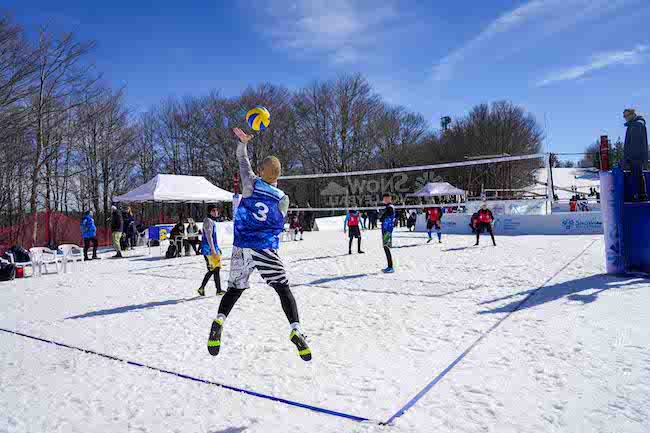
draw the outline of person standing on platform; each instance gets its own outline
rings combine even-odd
[[[642,116],[636,114],[635,109],[627,108],[623,114],[626,121],[625,126],[627,127],[623,150],[624,154],[624,160],[626,167],[632,171],[632,175],[637,179],[637,192],[634,197],[636,201],[648,201],[647,186],[643,173],[643,169],[647,167],[649,158],[646,122]]]

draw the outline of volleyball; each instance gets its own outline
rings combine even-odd
[[[257,106],[248,111],[246,115],[246,120],[249,125],[253,130],[258,131],[266,129],[270,123],[270,113],[265,107],[261,106]]]

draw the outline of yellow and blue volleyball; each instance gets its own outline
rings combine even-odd
[[[257,106],[248,111],[246,115],[246,120],[249,125],[253,130],[258,131],[266,129],[270,123],[270,113],[265,107],[261,106]]]

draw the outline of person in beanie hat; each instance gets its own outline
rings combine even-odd
[[[218,245],[216,230],[216,221],[218,217],[218,207],[214,204],[208,205],[208,215],[203,222],[203,230],[201,246],[201,253],[203,254],[207,268],[207,272],[198,291],[199,295],[205,296],[205,287],[211,278],[213,278],[216,286],[216,295],[219,296],[224,294],[221,288],[220,276],[221,262],[221,252]]]
[[[625,126],[627,127],[624,145],[624,161],[627,168],[631,169],[633,175],[637,180],[638,190],[635,199],[639,201],[648,201],[647,186],[643,174],[643,170],[647,165],[649,157],[647,132],[645,119],[641,116],[636,114],[635,109],[629,108],[624,110],[623,114],[626,121]]]

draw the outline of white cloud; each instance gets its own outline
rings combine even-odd
[[[538,87],[545,86],[560,81],[564,81],[577,79],[591,72],[606,68],[610,66],[624,64],[638,64],[642,63],[648,59],[646,52],[650,49],[649,45],[638,45],[634,49],[611,52],[600,53],[592,56],[589,63],[568,68],[550,74],[544,79],[537,83]]]
[[[575,28],[579,23],[604,16],[630,3],[634,3],[639,0],[532,0],[527,3],[501,15],[491,22],[476,36],[468,42],[438,62],[433,68],[433,78],[437,81],[445,81],[451,79],[455,69],[465,62],[477,56],[488,54],[496,57],[515,52],[524,47],[529,46],[550,35],[568,29]]]
[[[270,36],[275,45],[288,50],[303,54],[326,55],[332,63],[348,63],[355,62],[364,57],[366,52],[372,49],[373,44],[386,26],[396,18],[397,14],[392,6],[384,4],[378,6],[376,2],[365,0],[329,0],[325,2],[313,0],[270,0],[266,16],[271,22],[266,24]]]

